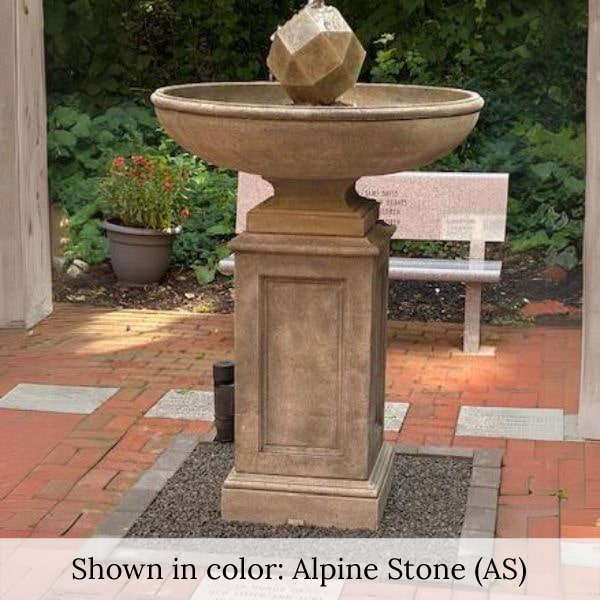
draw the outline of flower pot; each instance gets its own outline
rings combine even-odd
[[[159,282],[165,275],[168,269],[174,240],[182,228],[176,228],[171,232],[167,232],[122,226],[106,220],[103,225],[109,239],[111,260],[114,273],[120,282],[136,285],[141,285]]]

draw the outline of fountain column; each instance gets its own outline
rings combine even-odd
[[[388,250],[393,228],[377,222],[378,204],[357,196],[351,181],[333,186],[324,182],[274,182],[275,197],[249,213],[248,230],[231,243],[236,255],[236,417],[236,465],[223,487],[222,516],[227,520],[280,524],[296,523],[353,528],[377,528],[389,492],[394,451],[392,446],[383,444],[388,273]]]

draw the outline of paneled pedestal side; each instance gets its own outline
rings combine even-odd
[[[223,487],[222,517],[228,520],[276,523],[296,522],[354,528],[376,528],[390,488],[393,449],[383,445],[388,251],[393,228],[377,223],[364,236],[352,237],[255,233],[243,233],[231,244],[236,256],[236,465]]]
[[[43,38],[43,21],[42,0],[19,1],[15,0],[3,0],[0,4],[0,21],[3,25],[0,42],[0,169],[0,327],[30,327],[49,314],[52,308],[50,234],[47,177],[46,114]]]

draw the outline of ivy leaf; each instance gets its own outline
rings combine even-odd
[[[102,93],[102,88],[97,82],[93,81],[88,81],[85,85],[85,91],[91,96],[96,96]]]
[[[556,163],[550,162],[546,162],[531,166],[532,171],[543,181],[548,180],[554,173],[557,167]]]
[[[579,196],[584,194],[586,188],[585,183],[583,179],[578,179],[572,176],[566,176],[562,181],[564,187],[570,194]]]
[[[73,108],[65,106],[59,106],[51,113],[51,120],[60,128],[68,129],[75,125],[80,116],[79,112]]]
[[[220,236],[229,234],[231,231],[230,227],[224,224],[217,224],[207,229],[207,235],[214,236]]]
[[[571,271],[579,265],[579,259],[577,249],[571,245],[561,251],[551,250],[546,259],[547,264],[561,266],[567,271]]]
[[[107,145],[114,141],[115,137],[110,131],[104,130],[98,134],[98,142],[103,145]]]
[[[80,115],[75,124],[70,130],[72,134],[79,138],[85,138],[90,136],[90,133],[92,121],[89,115],[85,114]]]
[[[52,131],[51,137],[51,141],[58,149],[63,148],[73,149],[77,144],[77,137],[70,132],[62,129]]]
[[[194,268],[195,272],[196,278],[200,285],[205,285],[210,283],[214,281],[216,275],[216,271],[215,267],[202,266],[198,266]]]
[[[531,58],[531,53],[529,49],[524,45],[522,45],[517,47],[512,50],[512,53],[522,59],[527,59]]]
[[[215,251],[217,260],[219,261],[230,256],[231,254],[231,250],[227,244],[223,244],[219,246],[218,246]]]
[[[551,243],[547,233],[543,230],[539,230],[533,235],[527,234],[511,240],[510,244],[512,251],[516,253],[523,252],[539,247],[548,247]]]

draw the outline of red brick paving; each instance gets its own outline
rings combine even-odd
[[[233,326],[231,317],[170,312],[113,311],[64,305],[31,332],[0,332],[0,396],[19,383],[114,386],[122,389],[90,416],[0,410],[0,536],[90,536],[126,493],[180,431],[208,431],[209,423],[143,418],[143,414],[170,388],[210,388],[212,362],[233,356]],[[498,523],[499,536],[552,537],[559,532],[559,500],[552,494],[561,488],[567,497],[561,501],[560,533],[564,536],[600,538],[600,442],[543,442],[453,436],[460,405],[560,408],[571,414],[577,413],[581,338],[578,328],[486,328],[484,343],[497,346],[496,358],[455,356],[451,352],[460,345],[461,326],[444,324],[390,323],[388,357],[388,397],[412,404],[401,433],[387,437],[402,444],[504,448],[505,452]]]
[[[70,415],[12,410],[5,410],[1,412],[0,461],[0,498],[5,497],[10,492],[27,494],[32,487],[32,483],[26,476],[39,464],[44,460],[77,425],[83,418],[78,415]],[[25,445],[22,440],[28,441]]]
[[[582,313],[581,308],[566,305],[560,301],[552,300],[546,300],[528,303],[521,311],[521,314],[526,317],[535,318],[541,316],[561,315],[573,317],[581,317]],[[558,281],[561,279],[555,279]]]

